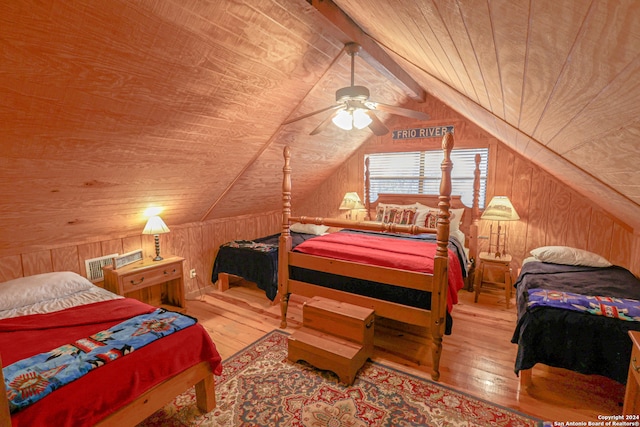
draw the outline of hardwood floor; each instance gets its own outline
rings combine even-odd
[[[506,310],[503,292],[482,292],[478,303],[473,303],[473,293],[461,290],[459,303],[453,310],[454,325],[452,335],[444,337],[440,383],[494,403],[549,421],[598,421],[598,415],[621,414],[625,390],[623,385],[602,376],[587,376],[556,368],[537,366],[533,369],[533,384],[528,393],[520,390],[518,379],[512,371],[517,347],[510,342],[515,324],[516,310],[513,303]],[[280,325],[280,306],[272,304],[254,284],[239,281],[226,292],[211,291],[187,302],[188,313],[197,318],[208,330],[224,360]],[[424,377],[429,378],[431,355],[423,337],[426,330],[386,319],[376,319],[374,360]],[[287,331],[291,332],[300,327],[302,298],[292,295],[289,306]]]

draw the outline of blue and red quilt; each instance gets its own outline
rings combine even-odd
[[[633,299],[605,296],[593,296],[555,290],[541,289],[529,289],[528,307],[545,306],[577,311],[581,312],[629,321],[640,321],[640,301]]]
[[[7,393],[11,412],[15,412],[41,399],[55,390],[78,379],[93,370],[122,357],[158,339],[195,324],[196,320],[188,316],[160,309],[153,312],[139,315],[118,324],[110,328],[46,352],[23,359],[3,368]]]

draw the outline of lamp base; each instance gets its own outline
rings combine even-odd
[[[155,261],[160,261],[164,259],[160,256],[160,246],[159,235],[157,234],[155,236],[154,234],[155,246],[156,257],[152,260]]]

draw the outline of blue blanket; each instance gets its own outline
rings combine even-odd
[[[79,378],[92,370],[121,357],[158,339],[195,324],[196,320],[188,316],[158,308],[154,312],[134,317],[105,330],[50,351],[21,360],[3,368],[7,393],[11,413],[15,412],[41,399],[53,391]]]
[[[640,301],[633,299],[599,296],[590,296],[573,293],[554,290],[542,289],[529,289],[528,307],[544,306],[572,310],[597,315],[629,321],[640,321]]]

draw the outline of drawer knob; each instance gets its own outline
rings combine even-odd
[[[635,355],[632,359],[632,367],[636,372],[640,372],[640,366],[639,368],[636,364],[636,358]]]
[[[174,268],[172,272],[167,272],[165,269],[164,274],[166,275],[171,274],[175,274],[177,270]]]
[[[135,286],[135,285],[139,285],[140,284],[144,281],[144,277],[143,277],[137,282],[136,282],[133,280],[130,281],[131,284]]]

